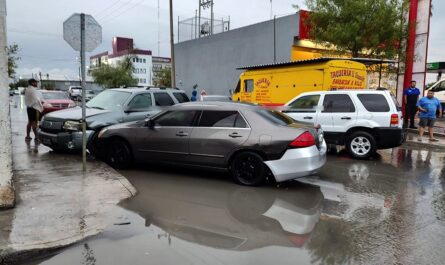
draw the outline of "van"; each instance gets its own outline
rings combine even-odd
[[[442,107],[442,115],[440,116],[444,116],[443,115],[445,104],[445,78],[438,81],[428,88],[426,88],[426,92],[431,91],[435,92],[434,93],[434,96],[439,99],[440,102]]]
[[[348,59],[332,58],[318,58],[307,60],[297,61],[267,65],[250,66],[239,68],[245,70],[241,75],[237,86],[232,96],[232,101],[237,101],[255,103],[267,106],[278,106],[283,105],[291,99],[304,92],[333,90],[342,89],[364,89],[366,86],[366,66],[362,63]]]

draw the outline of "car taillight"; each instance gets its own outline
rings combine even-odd
[[[390,127],[397,127],[399,123],[399,118],[398,114],[392,114],[391,117],[390,123]]]
[[[290,143],[289,147],[300,148],[305,147],[309,147],[317,144],[313,136],[310,132],[306,131],[299,136],[292,142]]]

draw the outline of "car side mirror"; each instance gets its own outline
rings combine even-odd
[[[155,122],[150,118],[146,118],[145,121],[145,126],[149,128],[153,128],[155,126]]]

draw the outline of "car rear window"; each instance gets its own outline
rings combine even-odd
[[[178,100],[179,103],[189,102],[190,101],[186,94],[184,93],[173,93],[174,97]]]
[[[236,111],[203,111],[201,118],[199,122],[199,127],[216,127],[231,128],[235,127],[240,128],[246,128],[247,125],[242,116]]]
[[[267,120],[275,124],[281,125],[285,126],[293,123],[294,122],[291,118],[280,112],[272,110],[267,110],[263,109],[257,111],[258,114],[263,117]]]
[[[174,101],[173,100],[168,93],[154,93],[155,101],[156,105],[159,106],[169,106],[174,105]]]
[[[357,96],[367,111],[372,112],[386,112],[390,111],[390,108],[388,103],[384,95],[380,94],[358,94]]]

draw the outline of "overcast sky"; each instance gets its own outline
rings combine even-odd
[[[41,0],[37,1],[23,0],[7,0],[7,13],[8,43],[17,43],[20,47],[19,75],[26,76],[39,72],[59,75],[64,74],[76,77],[78,64],[75,59],[78,55],[63,39],[62,25],[64,20],[77,11],[93,15],[102,26],[103,30],[103,42],[92,54],[111,50],[111,41],[113,36],[132,37],[138,48],[152,50],[154,55],[158,55],[158,29],[160,29],[160,56],[169,56],[169,26],[168,0],[160,0],[160,17],[158,25],[158,0]],[[270,19],[270,0],[215,0],[214,11],[216,17],[230,17],[232,29]],[[445,54],[443,50],[445,46],[445,17],[440,15],[445,13],[445,1],[433,0],[434,9],[432,18],[428,61],[445,61]],[[198,0],[174,0],[174,9],[175,27],[179,16],[181,20],[186,18],[193,17],[198,6]],[[290,14],[295,12],[291,4],[296,4],[304,8],[304,0],[273,0],[273,15],[280,15]]]

